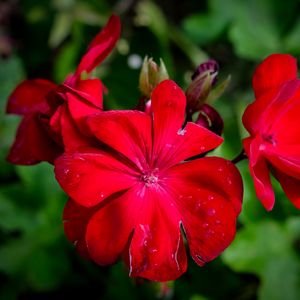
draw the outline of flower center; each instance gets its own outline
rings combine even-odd
[[[263,134],[262,136],[263,140],[267,142],[268,143],[272,144],[274,146],[276,145],[276,141],[273,136],[272,134]]]
[[[146,172],[141,175],[141,181],[144,182],[146,187],[150,187],[157,184],[158,180],[159,180],[158,175],[158,170],[155,169],[154,171],[150,171]]]

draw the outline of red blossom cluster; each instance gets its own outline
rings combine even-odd
[[[274,54],[264,60],[257,68],[253,77],[253,87],[256,99],[246,110],[243,117],[243,123],[245,127],[250,134],[250,137],[244,139],[243,143],[245,151],[249,159],[249,166],[251,174],[253,178],[257,196],[267,210],[272,210],[275,200],[275,195],[271,184],[270,171],[279,182],[286,195],[297,208],[300,208],[300,124],[298,119],[300,111],[300,81],[297,77],[297,60],[290,55]]]
[[[235,235],[237,218],[241,210],[243,190],[241,176],[233,163],[223,158],[205,155],[222,143],[221,133],[223,126],[222,117],[204,101],[215,82],[218,68],[214,60],[201,65],[193,76],[193,82],[185,94],[173,81],[161,77],[161,73],[155,73],[156,67],[151,60],[151,90],[147,89],[150,97],[140,110],[117,110],[103,111],[102,99],[105,88],[99,79],[91,78],[91,71],[104,60],[114,47],[120,35],[120,22],[118,16],[112,16],[106,26],[92,41],[74,73],[59,85],[43,79],[27,80],[16,87],[8,101],[7,112],[23,115],[15,140],[8,156],[9,161],[16,164],[32,165],[44,160],[55,165],[55,177],[69,198],[64,210],[64,227],[67,238],[74,244],[81,255],[103,265],[111,264],[122,258],[130,271],[130,276],[145,278],[156,281],[166,281],[178,278],[187,268],[186,246],[194,261],[201,266],[217,257],[232,241]],[[300,91],[295,59],[286,55],[275,55],[268,58],[256,71],[253,83],[257,100],[246,109],[243,121],[251,136],[243,141],[250,163],[250,170],[253,177],[257,194],[267,209],[271,209],[274,201],[269,175],[269,168],[280,182],[289,197],[296,206],[300,206],[296,187],[299,179],[298,146],[296,138],[300,132],[296,117],[300,103],[297,99]]]

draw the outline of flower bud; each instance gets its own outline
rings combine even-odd
[[[187,112],[190,117],[194,112],[198,111],[207,98],[212,88],[215,84],[218,73],[219,67],[216,61],[212,60],[209,60],[204,63],[200,64],[192,76],[192,81],[188,88],[186,92],[187,102]]]
[[[203,104],[200,109],[198,117],[195,123],[206,128],[219,135],[221,135],[223,130],[224,125],[223,120],[219,113],[211,106],[207,104]]]
[[[139,87],[142,93],[149,99],[151,94],[153,90],[156,86],[158,84],[162,81],[169,78],[167,70],[162,60],[160,60],[160,66],[159,66],[154,62],[152,58],[149,58],[146,56],[143,63],[140,75],[139,82]]]

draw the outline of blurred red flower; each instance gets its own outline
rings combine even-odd
[[[253,178],[257,196],[267,210],[271,210],[274,206],[275,198],[270,178],[270,171],[279,182],[287,196],[296,207],[300,209],[300,125],[299,121],[300,109],[300,81],[297,77],[297,64],[296,59],[289,55],[273,54],[264,60],[257,68],[254,74],[253,81],[253,86],[255,94],[255,101],[247,107],[243,117],[243,124],[250,134],[243,142],[245,151],[249,158],[249,166],[251,174]]]
[[[60,156],[55,162],[55,173],[58,181],[67,194],[71,197],[64,211],[64,224],[67,237],[74,243],[81,254],[90,258],[101,265],[113,264],[121,255],[129,266],[131,277],[141,277],[156,281],[166,281],[176,279],[187,269],[187,259],[184,244],[184,235],[187,240],[191,255],[197,264],[201,265],[217,257],[233,240],[236,230],[236,219],[241,210],[242,194],[242,183],[238,170],[230,161],[215,157],[205,157],[189,161],[184,160],[215,148],[222,142],[222,138],[205,128],[191,122],[185,123],[185,113],[186,99],[182,90],[172,80],[165,80],[156,87],[151,96],[151,115],[140,111],[108,111],[88,117],[87,122],[91,131],[106,148],[87,148]]]
[[[118,17],[113,15],[103,29],[93,40],[89,46],[87,51],[82,58],[74,74],[68,77],[64,83],[58,86],[50,81],[42,79],[26,80],[17,86],[9,98],[7,108],[7,113],[20,114],[23,118],[17,132],[16,138],[8,156],[8,160],[13,163],[29,165],[44,161],[52,163],[56,157],[62,153],[84,145],[90,144],[90,140],[86,135],[83,119],[88,115],[102,110],[102,97],[104,88],[102,82],[98,79],[82,79],[82,75],[86,76],[110,53],[114,46],[120,35],[120,21]]]

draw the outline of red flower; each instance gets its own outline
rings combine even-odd
[[[56,178],[62,187],[73,200],[69,200],[64,213],[66,235],[84,256],[88,256],[100,265],[112,264],[122,255],[129,265],[131,275],[158,281],[176,280],[186,269],[187,261],[184,245],[184,234],[188,242],[191,255],[197,264],[202,265],[218,256],[234,240],[236,220],[241,208],[242,194],[242,182],[236,167],[229,161],[215,157],[207,157],[185,162],[189,158],[208,151],[216,147],[222,142],[222,138],[203,127],[189,122],[183,127],[186,101],[184,93],[174,82],[167,80],[159,84],[152,94],[152,115],[137,111],[107,111],[87,118],[89,128],[106,149],[89,148],[71,153],[66,153],[55,161]]]
[[[82,58],[74,74],[70,76],[66,79],[65,83],[59,86],[49,81],[42,79],[26,80],[19,85],[13,92],[9,99],[6,112],[10,113],[19,114],[24,116],[17,133],[15,141],[8,156],[9,161],[16,164],[24,164],[28,165],[37,163],[41,161],[46,161],[53,163],[54,159],[64,151],[68,151],[81,146],[85,146],[90,143],[90,138],[86,134],[83,120],[88,115],[97,112],[102,109],[102,101],[103,87],[102,82],[98,79],[81,79],[81,75],[84,71],[87,75],[110,53],[119,37],[120,33],[120,22],[118,16],[112,16],[107,24],[104,28],[94,39],[91,43],[86,53]]]
[[[296,207],[300,209],[300,134],[299,116],[300,112],[300,80],[297,79],[297,63],[295,59],[289,55],[274,54],[265,59],[256,69],[253,79],[253,86],[256,99],[246,110],[243,117],[243,122],[250,135],[249,137],[243,140],[244,147],[249,159],[249,165],[251,174],[253,178],[257,196],[267,210],[271,210],[274,206],[275,198],[270,179],[270,171],[279,182],[287,196]]]

